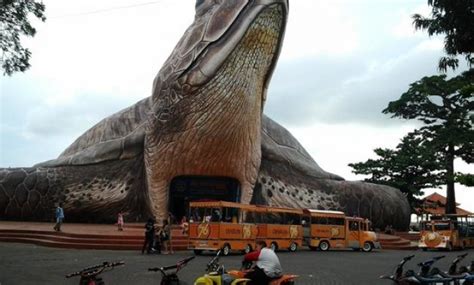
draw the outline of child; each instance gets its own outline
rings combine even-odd
[[[117,221],[118,231],[123,231],[124,222],[123,217],[123,213],[121,212],[118,213]]]
[[[183,216],[182,220],[181,221],[182,234],[185,235],[187,235],[188,234],[189,224],[187,221],[186,216]]]

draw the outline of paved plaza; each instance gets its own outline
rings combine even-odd
[[[147,272],[147,268],[152,267],[170,265],[183,258],[193,254],[189,252],[179,252],[172,255],[144,255],[134,251],[80,250],[60,249],[44,247],[26,244],[8,243],[0,243],[0,285],[21,284],[77,284],[79,279],[65,279],[64,275],[90,265],[101,263],[105,261],[125,261],[125,265],[103,275],[106,284],[158,284],[160,273]],[[282,252],[278,253],[285,272],[301,275],[296,284],[326,284],[330,285],[349,284],[391,284],[377,278],[382,274],[388,274],[404,255],[416,254],[413,261],[407,264],[407,268],[415,268],[417,262],[427,259],[433,256],[445,254],[447,257],[438,264],[440,268],[447,269],[449,262],[461,252],[442,252],[398,251],[382,250],[369,253],[346,251],[313,252],[306,250],[302,250],[296,253]],[[180,277],[190,284],[197,277],[203,274],[207,262],[211,259],[213,255],[199,256],[190,262],[188,266],[181,271]],[[227,257],[221,257],[221,263],[229,269],[238,268],[242,258],[239,254]],[[466,262],[474,258],[474,250],[471,250]]]

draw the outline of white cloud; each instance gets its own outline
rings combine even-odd
[[[362,178],[353,174],[348,164],[367,160],[369,158],[375,158],[376,156],[372,150],[378,147],[389,148],[394,148],[398,144],[401,137],[414,128],[412,124],[406,124],[402,126],[381,128],[354,123],[334,124],[317,123],[310,126],[304,127],[289,127],[291,132],[312,156],[321,167],[327,171],[338,174],[349,180],[361,180]]]
[[[395,37],[399,39],[416,38],[422,38],[426,36],[425,32],[420,30],[416,31],[413,24],[413,20],[412,16],[415,14],[419,14],[423,16],[428,16],[431,10],[429,6],[425,4],[414,7],[413,9],[401,8],[397,13],[399,17],[399,22],[395,24],[392,28],[392,33]]]
[[[299,0],[290,2],[290,12],[285,39],[284,45],[281,56],[283,60],[291,60],[318,55],[328,55],[337,56],[353,52],[358,48],[359,44],[358,31],[354,28],[355,24],[352,14],[345,7],[344,2],[338,1],[325,1]]]

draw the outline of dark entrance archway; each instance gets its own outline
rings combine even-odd
[[[218,200],[236,202],[240,202],[240,184],[237,179],[226,177],[191,176],[180,176],[174,178],[171,182],[169,196],[169,211],[174,215],[176,222],[180,221],[182,217],[188,214],[189,202],[201,200]]]

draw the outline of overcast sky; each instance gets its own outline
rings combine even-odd
[[[411,15],[417,12],[428,16],[429,10],[425,0],[290,0],[290,13],[283,49],[271,83],[265,108],[266,114],[290,130],[323,168],[351,180],[364,179],[353,174],[347,164],[373,158],[373,149],[377,147],[395,147],[402,136],[415,127],[414,122],[392,119],[380,112],[390,101],[395,100],[407,89],[409,84],[425,76],[437,74],[437,62],[442,53],[442,38],[430,38],[423,32],[415,32],[411,24]],[[32,52],[31,69],[24,73],[1,78],[0,167],[14,167],[27,166],[56,157],[81,134],[100,120],[150,95],[153,79],[185,30],[193,21],[195,0],[85,0],[79,1],[43,0],[48,18],[45,23],[34,22],[38,34],[32,39],[23,41]],[[458,186],[456,196],[462,207],[474,212],[474,190]],[[474,166],[456,162],[457,170],[474,173]],[[436,190],[444,196],[446,190]]]

